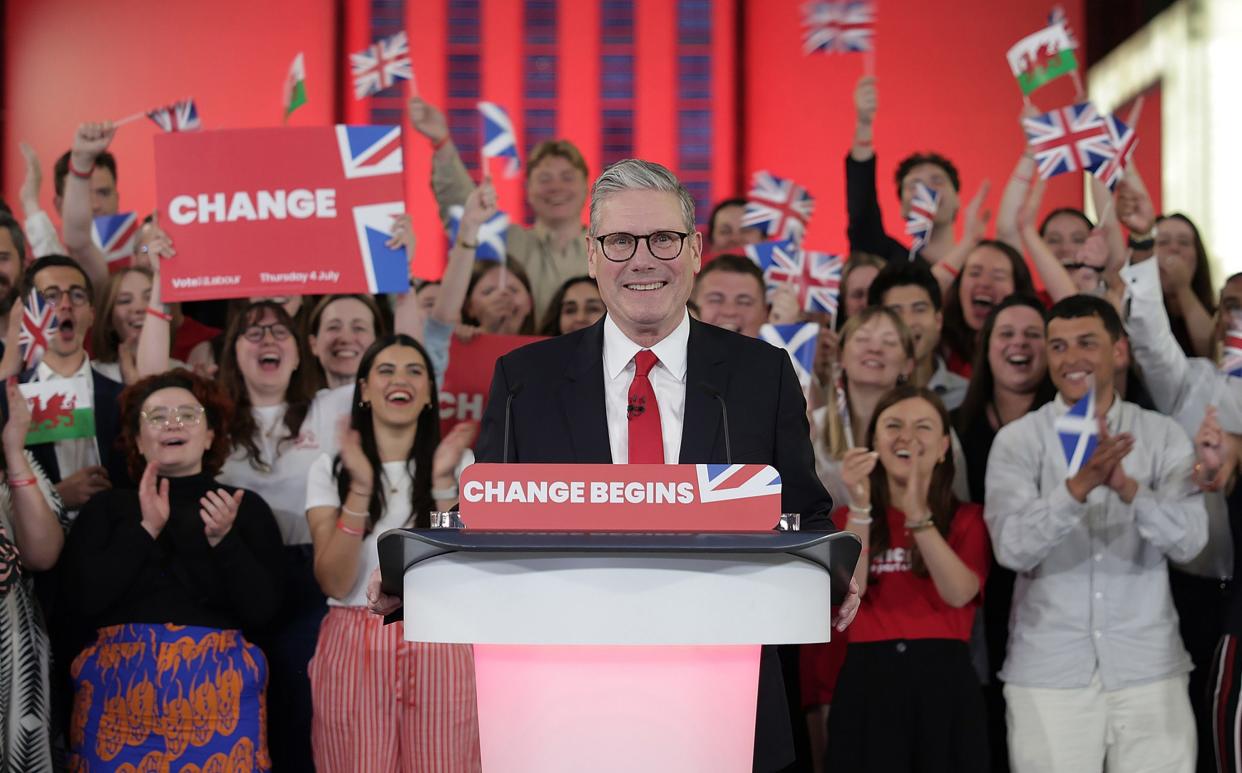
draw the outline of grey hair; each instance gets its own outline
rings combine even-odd
[[[603,204],[610,195],[627,190],[648,190],[675,193],[680,200],[686,232],[695,232],[695,203],[693,197],[668,168],[657,163],[631,158],[617,161],[605,169],[596,180],[591,191],[590,216],[590,232],[592,236],[598,235],[599,222]]]

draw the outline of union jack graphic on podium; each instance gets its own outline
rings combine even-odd
[[[1066,413],[1055,420],[1054,424],[1067,464],[1067,476],[1073,477],[1091,457],[1099,442],[1099,430],[1094,389],[1091,389],[1086,396],[1070,407]]]
[[[95,217],[92,223],[91,236],[94,243],[103,252],[110,270],[116,270],[128,265],[131,260],[138,228],[136,213],[130,212]]]
[[[359,52],[350,54],[355,99],[360,99],[379,92],[391,86],[398,80],[409,80],[413,77],[406,32],[402,31],[381,40]]]
[[[202,127],[194,100],[189,98],[164,107],[156,108],[148,112],[147,116],[165,132],[172,132],[198,130]]]
[[[820,1],[803,4],[803,52],[808,55],[814,53],[840,53],[871,51],[875,20],[874,4],[870,2],[849,1],[844,2]]]
[[[1242,377],[1242,312],[1232,312],[1231,321],[1225,337],[1220,370],[1228,375],[1236,377]]]
[[[780,325],[765,324],[760,327],[758,338],[786,351],[789,355],[800,383],[804,389],[811,383],[815,353],[819,330],[819,325],[815,323],[795,323]]]
[[[696,468],[698,478],[700,501],[706,503],[775,495],[779,496],[781,492],[781,480],[778,472],[772,466],[756,464],[698,464]]]
[[[1031,150],[1037,163],[1040,176],[1045,179],[1062,174],[1080,171],[1094,171],[1116,154],[1107,124],[1091,102],[1084,102],[1065,107],[1040,115],[1023,119],[1023,126]]]
[[[804,188],[798,185],[792,180],[779,178],[767,171],[759,171],[754,174],[743,215],[742,226],[759,228],[766,236],[776,239],[792,239],[801,243],[806,225],[814,211],[814,197]]]
[[[19,334],[19,348],[25,370],[30,370],[38,365],[47,349],[51,337],[59,330],[59,323],[52,304],[48,302],[37,290],[32,289],[23,306],[22,324]]]
[[[1129,163],[1131,157],[1138,143],[1137,135],[1134,127],[1127,126],[1124,122],[1110,114],[1105,120],[1114,154],[1097,168],[1094,174],[1113,190],[1121,179],[1125,168]]]
[[[481,153],[485,168],[488,158],[507,158],[504,174],[508,177],[515,177],[520,167],[520,163],[515,134],[512,123],[505,109],[495,103],[479,101],[478,106],[483,122],[483,143]]]
[[[337,125],[336,130],[344,176],[348,179],[401,173],[403,169],[401,126],[374,125],[356,126]]]
[[[912,236],[912,243],[909,257],[913,259],[916,252],[928,243],[934,227],[934,219],[938,209],[939,197],[938,192],[921,182],[916,182],[916,189],[911,201],[910,210],[906,220],[906,233]]]
[[[509,216],[503,212],[495,212],[479,229],[477,236],[477,247],[475,251],[475,260],[496,262],[505,260],[507,253],[507,232],[510,222]],[[464,210],[462,205],[454,205],[448,208],[450,239],[455,242]]]

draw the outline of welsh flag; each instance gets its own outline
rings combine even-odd
[[[95,436],[95,421],[90,387],[85,379],[71,378],[19,384],[20,391],[27,401],[31,414],[31,422],[26,441],[27,446],[69,439],[91,437]]]
[[[305,83],[304,53],[299,52],[291,64],[284,86],[283,96],[284,116],[286,121],[292,112],[307,102]]]
[[[1028,95],[1056,78],[1076,72],[1078,65],[1075,53],[1076,43],[1070,34],[1064,21],[1060,20],[1022,39],[1008,51],[1007,58],[1012,71],[1024,95]]]

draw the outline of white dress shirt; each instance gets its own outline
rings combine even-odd
[[[55,441],[54,448],[61,481],[84,468],[101,464],[96,435],[86,437]],[[76,372],[68,376],[63,376],[55,372],[44,362],[40,362],[36,369],[35,381],[48,382],[69,378],[82,380],[85,389],[91,396],[91,406],[95,404],[93,387],[92,364],[89,356],[84,355],[82,364]]]
[[[674,464],[679,462],[685,407],[688,339],[690,326],[688,311],[680,323],[670,334],[650,348],[659,360],[648,375],[659,408],[665,463]],[[603,342],[603,358],[607,422],[612,461],[615,465],[628,463],[628,394],[635,372],[634,356],[644,348],[633,342],[620,329],[608,315],[604,321]]]

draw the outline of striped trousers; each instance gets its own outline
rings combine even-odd
[[[1217,771],[1232,773],[1242,772],[1242,652],[1239,647],[1239,638],[1228,634],[1221,638],[1215,653],[1208,682],[1212,727],[1214,757]]]
[[[383,626],[382,618],[362,608],[332,606],[323,621],[315,654],[309,666],[313,705],[312,746],[316,769],[322,773],[386,773],[393,770],[408,773],[474,773],[481,770],[472,648],[467,645],[404,642],[402,623]]]

